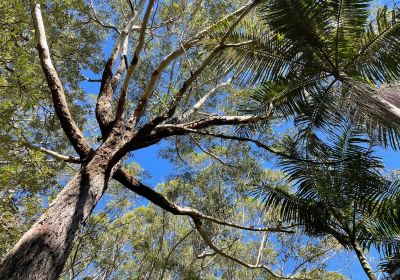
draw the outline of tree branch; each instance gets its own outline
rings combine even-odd
[[[90,5],[93,11],[94,17],[89,16],[89,21],[91,20],[97,23],[101,26],[108,29],[112,29],[113,30],[119,34],[121,33],[118,29],[118,28],[110,24],[106,24],[101,21],[98,17],[95,10],[93,3],[93,0],[91,0],[90,3]]]
[[[133,117],[129,121],[129,126],[133,129],[140,119],[143,113],[146,106],[147,102],[150,98],[156,86],[163,71],[167,68],[169,64],[177,58],[184,54],[186,50],[196,45],[199,41],[205,37],[212,28],[221,22],[227,19],[238,16],[238,14],[240,18],[243,14],[246,14],[253,8],[261,2],[260,0],[255,0],[251,2],[241,7],[241,8],[226,16],[214,24],[205,29],[198,33],[191,39],[185,42],[186,43],[181,43],[179,48],[169,54],[161,61],[157,67],[153,72],[149,81],[147,84],[145,89],[140,98]],[[191,82],[186,80],[186,83],[182,86],[183,90],[179,90],[185,92]],[[214,51],[219,51],[220,47]],[[194,80],[191,76],[189,79]],[[198,74],[200,74],[201,70]]]
[[[202,227],[202,222],[198,219],[193,218],[194,223],[197,230],[200,236],[203,240],[209,247],[220,255],[237,263],[246,267],[250,269],[263,269],[273,276],[279,279],[300,279],[300,278],[290,277],[287,277],[279,275],[273,272],[272,269],[264,265],[253,265],[245,262],[224,252],[223,250],[219,248],[215,245],[213,243],[205,231]],[[301,279],[304,280],[304,278],[301,278]]]
[[[225,162],[217,156],[207,150],[201,146],[201,144],[189,134],[190,139],[194,142],[197,147],[206,154],[213,158],[222,164],[232,168],[237,168],[233,165],[229,164]]]
[[[139,36],[138,41],[131,63],[128,68],[126,77],[125,78],[118,104],[115,120],[117,121],[122,118],[124,111],[126,102],[126,98],[129,85],[133,72],[139,61],[140,53],[143,49],[146,30],[151,11],[154,4],[154,0],[150,0],[147,6],[145,14],[142,23]]]
[[[89,144],[76,124],[71,114],[66,100],[63,86],[53,65],[50,55],[49,47],[48,46],[41,12],[40,5],[37,3],[32,5],[32,15],[35,28],[36,37],[38,43],[37,47],[43,71],[52,95],[53,104],[55,108],[55,111],[63,129],[69,140],[80,157],[84,159],[89,153],[91,149]]]
[[[72,163],[82,163],[82,161],[80,158],[67,155],[63,155],[54,151],[41,147],[25,142],[27,143],[22,143],[22,145],[33,150],[36,150],[41,152],[57,160]]]
[[[190,207],[182,207],[170,201],[161,194],[147,186],[143,184],[125,171],[120,168],[115,174],[114,178],[128,189],[145,198],[161,208],[175,215],[183,215],[188,216],[194,219],[198,219],[205,220],[218,224],[225,226],[246,230],[250,231],[263,232],[267,231],[270,232],[276,232],[295,233],[287,228],[291,227],[263,227],[263,228],[251,226],[246,226],[240,225],[219,219],[202,213],[197,210]]]
[[[198,110],[205,102],[221,88],[230,84],[231,80],[230,78],[229,80],[216,86],[208,92],[195,103],[192,107],[184,112],[178,119],[178,121],[181,120],[187,119],[187,118]]]
[[[119,35],[114,45],[111,53],[105,65],[102,76],[102,80],[98,97],[96,104],[96,118],[99,124],[103,137],[106,138],[112,126],[114,118],[112,110],[112,105],[113,93],[117,83],[118,83],[126,66],[124,62],[126,55],[128,40],[128,36],[132,30],[134,24],[145,2],[144,0],[139,1],[138,9],[131,16],[123,31]],[[112,71],[119,52],[121,53],[121,64],[118,68],[117,72],[114,77]]]
[[[200,134],[223,139],[250,142],[254,144],[258,147],[262,148],[274,154],[286,159],[295,160],[300,162],[304,162],[312,164],[321,165],[327,165],[338,164],[354,159],[352,158],[346,158],[341,160],[325,161],[316,161],[308,159],[300,158],[289,155],[275,150],[269,147],[260,141],[251,138],[245,137],[241,137],[232,135],[228,135],[219,133],[213,133],[205,131],[202,131],[194,129],[190,129],[183,127],[179,125],[163,125],[162,127],[168,127],[168,126],[176,128],[179,130],[185,131],[189,133]]]

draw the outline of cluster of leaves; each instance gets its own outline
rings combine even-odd
[[[378,8],[371,22],[371,1],[336,1],[270,0],[239,23],[226,40],[223,52],[211,63],[185,97],[183,108],[177,108],[180,114],[226,77],[231,77],[235,86],[220,90],[194,115],[227,113],[273,114],[275,119],[294,122],[297,135],[285,138],[277,147],[285,157],[279,159],[283,170],[289,177],[289,184],[281,178],[283,174],[264,170],[265,153],[253,151],[249,146],[205,137],[185,136],[170,140],[163,155],[173,160],[181,173],[158,188],[166,197],[183,205],[190,205],[207,214],[242,224],[278,225],[296,223],[304,233],[320,238],[307,240],[301,235],[270,234],[262,252],[264,263],[279,271],[278,263],[297,262],[296,276],[318,279],[341,279],[340,275],[325,272],[324,250],[332,237],[345,248],[356,248],[357,243],[366,250],[375,245],[388,257],[383,269],[394,277],[398,271],[398,244],[393,240],[398,234],[397,201],[398,185],[381,176],[383,165],[372,153],[372,144],[399,148],[399,120],[381,100],[392,100],[396,93],[377,95],[381,86],[398,81],[400,73],[400,52],[398,48],[400,27],[398,9]],[[42,198],[51,195],[69,172],[66,165],[51,161],[44,155],[27,147],[26,143],[37,144],[58,151],[68,152],[67,142],[58,127],[34,47],[28,8],[17,0],[0,3],[0,11],[3,16],[0,33],[0,128],[0,222],[0,257],[16,239],[42,208]],[[185,218],[174,218],[151,205],[146,205],[117,186],[108,196],[107,205],[98,210],[80,236],[63,274],[63,278],[163,279],[265,279],[267,272],[244,270],[237,264],[213,254],[206,258],[197,257],[207,249]],[[115,30],[124,23],[124,14],[131,13],[127,1],[91,2],[74,0],[45,2],[45,22],[54,62],[66,89],[74,117],[82,127],[89,118],[86,108],[91,105],[81,88],[83,69],[96,74],[104,64],[101,57],[101,43],[108,42],[102,30]],[[133,105],[158,61],[188,38],[235,8],[244,1],[186,1],[172,0],[158,2],[144,52],[148,59],[139,62],[129,100]],[[148,110],[147,117],[159,114],[181,86],[180,82],[188,77],[230,27],[234,19],[229,17],[213,26],[197,51],[188,50],[183,58],[167,68],[171,75],[163,74]],[[221,248],[229,247],[229,253],[250,262],[257,260],[261,235],[226,229],[205,222],[207,231]],[[223,131],[229,133],[263,136],[263,140],[273,143],[271,123],[263,126]],[[248,196],[249,190],[261,181],[266,182],[254,192],[264,201],[267,211],[265,216]],[[256,85],[253,91],[239,90]]]
[[[119,279],[131,278],[137,279],[264,279],[271,276],[265,271],[245,269],[240,265],[218,255],[207,246],[196,232],[190,219],[186,217],[176,217],[151,204],[143,204],[140,198],[128,195],[120,186],[115,185],[110,188],[106,206],[101,208],[91,219],[79,238],[61,279],[90,279],[94,278]],[[276,212],[264,216],[258,206],[248,194],[253,185],[260,180],[268,181],[278,186],[286,183],[281,172],[266,170],[252,155],[251,149],[246,145],[235,146],[213,143],[212,152],[228,162],[235,161],[235,165],[243,172],[214,160],[199,149],[182,149],[182,157],[187,163],[181,173],[176,174],[164,183],[158,186],[157,190],[171,200],[182,205],[189,205],[206,214],[225,220],[244,225],[275,226],[280,224]],[[232,255],[254,264],[261,253],[260,264],[271,266],[276,272],[284,272],[281,263],[293,263],[294,275],[301,277],[310,277],[317,279],[345,279],[340,274],[327,272],[325,258],[337,250],[332,239],[319,238],[305,239],[303,235],[256,232],[250,233],[204,221],[204,226],[215,244],[227,251]],[[168,156],[168,151],[164,151],[164,156],[174,160]],[[235,156],[225,150],[234,150]],[[260,252],[260,245],[263,242],[263,246]],[[185,146],[190,143],[180,143]]]
[[[280,148],[280,165],[293,185],[291,190],[272,187],[267,184],[259,185],[254,194],[262,199],[266,208],[278,210],[283,221],[300,224],[300,228],[310,235],[332,235],[343,247],[360,251],[356,247],[367,249],[372,245],[382,251],[389,261],[383,263],[383,270],[396,280],[399,228],[397,203],[399,192],[398,180],[390,181],[382,175],[384,165],[372,153],[374,145],[399,149],[399,115],[393,112],[398,104],[394,101],[400,94],[394,85],[400,78],[398,41],[400,29],[399,8],[377,7],[375,14],[371,17],[372,1],[266,1],[258,11],[258,25],[253,20],[239,28],[232,38],[233,42],[250,42],[234,51],[230,50],[221,59],[222,63],[234,71],[239,83],[245,77],[252,77],[244,82],[257,83],[258,78],[262,83],[253,91],[253,95],[242,107],[246,113],[263,115],[270,112],[277,118],[294,124],[296,131],[294,136],[283,139]],[[236,60],[239,65],[235,70]]]

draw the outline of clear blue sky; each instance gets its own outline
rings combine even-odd
[[[155,187],[159,183],[166,181],[167,176],[171,174],[174,167],[166,160],[159,158],[158,153],[163,144],[162,142],[159,144],[140,150],[134,152],[133,160],[140,164],[141,167],[151,175],[151,178],[147,179],[145,182]],[[360,265],[356,259],[355,254],[343,252],[344,253],[337,254],[328,261],[328,270],[337,271],[341,272],[350,279],[360,280],[367,279]],[[394,152],[390,150],[384,150],[380,149],[377,154],[383,158],[387,171],[392,171],[399,168],[399,152]],[[82,86],[87,94],[97,94],[99,90],[99,84],[96,83],[82,82]],[[111,40],[107,40],[103,51],[107,54],[109,53],[112,46]],[[83,71],[84,75],[91,78],[99,78],[99,77],[87,71]],[[104,199],[98,206],[97,209],[105,205]],[[375,251],[372,255],[376,258],[380,257]],[[372,261],[372,264],[377,262]],[[380,3],[384,3],[381,0]]]

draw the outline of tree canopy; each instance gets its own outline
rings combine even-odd
[[[400,262],[398,200],[400,187],[396,172],[390,172],[379,155],[384,150],[396,151],[399,147],[400,105],[398,83],[400,76],[400,34],[399,8],[393,4],[376,4],[372,1],[322,0],[275,0],[229,1],[202,0],[22,1],[13,0],[1,3],[0,63],[0,273],[2,279],[346,279],[346,272],[329,271],[330,258],[347,251],[355,255],[369,279],[377,279],[378,273],[389,279],[400,279]],[[168,161],[169,175],[156,183],[149,174],[160,172],[159,160],[153,158],[153,170],[143,170],[135,156],[137,151],[156,146],[160,157]]]

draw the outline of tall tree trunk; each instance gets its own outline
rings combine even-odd
[[[0,279],[24,280],[37,279],[53,280],[57,279],[61,272],[71,251],[74,240],[80,229],[85,223],[96,205],[107,188],[109,180],[115,171],[118,164],[114,164],[119,160],[115,153],[120,150],[122,143],[114,140],[98,149],[89,164],[83,166],[79,173],[74,176],[71,180],[59,194],[46,211],[32,227],[23,236],[8,254],[0,265]]]
[[[361,246],[356,242],[353,242],[352,246],[356,254],[363,269],[367,275],[370,280],[376,280],[376,276],[375,276],[374,272],[369,263],[363,254]]]

